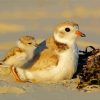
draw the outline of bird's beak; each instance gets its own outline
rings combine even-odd
[[[38,47],[38,44],[37,43],[33,46]]]
[[[78,36],[85,37],[86,37],[86,35],[78,30],[74,33],[77,34]]]

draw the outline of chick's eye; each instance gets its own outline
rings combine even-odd
[[[70,28],[65,28],[66,33],[67,32],[70,32]]]
[[[28,43],[30,45],[33,43]]]

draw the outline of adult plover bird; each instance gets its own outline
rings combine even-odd
[[[79,31],[79,25],[73,22],[65,22],[59,25],[55,28],[53,36],[47,39],[46,41],[46,45],[47,47],[41,52],[40,53],[35,59],[35,61],[32,66],[26,69],[18,68],[12,68],[12,72],[14,76],[14,78],[18,81],[27,81],[35,83],[40,83],[53,82],[57,82],[61,80],[70,79],[72,78],[74,73],[75,73],[77,69],[78,59],[78,49],[76,44],[76,40],[78,36],[86,37],[84,36],[86,35]]]
[[[37,45],[35,38],[31,36],[23,36],[18,40],[17,45],[17,46],[8,51],[8,52],[5,56],[0,62],[0,66],[5,67],[13,67],[11,66],[18,67],[22,67],[22,65],[23,65],[33,58],[35,49],[36,49]]]

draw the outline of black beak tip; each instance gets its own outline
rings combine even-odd
[[[38,47],[38,44],[35,44],[35,47]]]
[[[81,37],[86,37],[86,35],[85,34],[81,34]]]

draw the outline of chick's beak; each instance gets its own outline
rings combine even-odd
[[[86,37],[86,35],[78,30],[74,33],[77,34],[78,36],[85,37]]]
[[[38,44],[36,42],[34,46],[37,47],[38,47]]]

